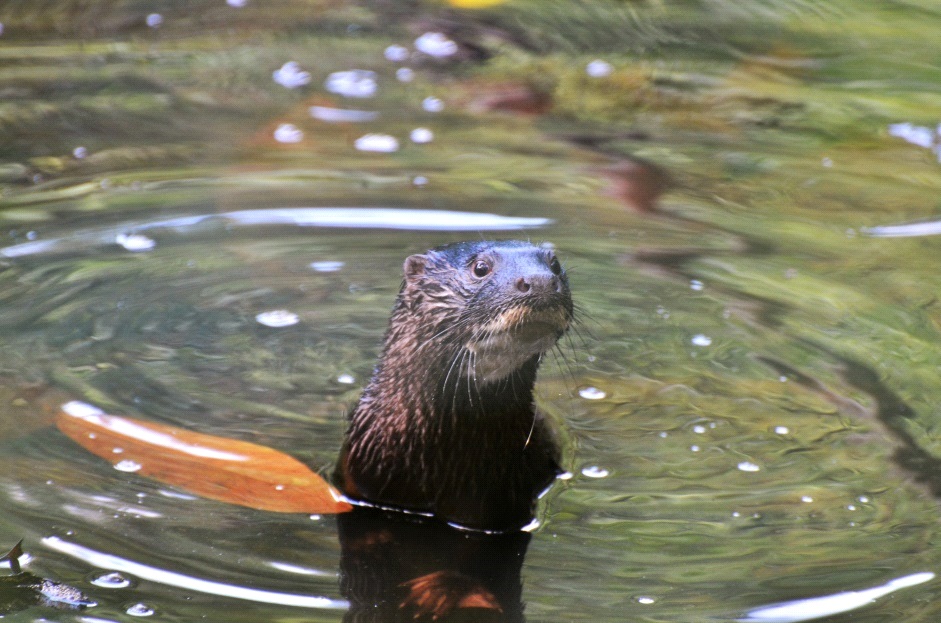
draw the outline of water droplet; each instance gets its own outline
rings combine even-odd
[[[116,447],[112,449],[112,453],[117,454],[122,454],[124,451],[124,449],[119,447]]]
[[[345,384],[352,384],[355,382],[355,378],[349,374],[343,374],[336,378],[338,383]]]
[[[557,479],[565,481],[570,480],[574,475],[570,472],[567,471],[562,473],[557,476]]]
[[[97,586],[107,588],[124,588],[129,586],[133,583],[129,579],[117,572],[109,572],[100,575],[91,580],[91,583]]]
[[[146,18],[146,23],[149,27],[154,28],[158,28],[163,22],[163,16],[157,13],[151,13]]]
[[[126,459],[119,462],[114,465],[114,469],[119,471],[131,473],[139,471],[142,467],[142,465],[130,459]]]
[[[665,431],[662,431],[657,435],[661,438],[666,438],[670,435]]]
[[[304,136],[303,132],[293,124],[285,123],[279,125],[273,133],[274,138],[277,142],[284,143],[298,143],[302,141]]]
[[[156,246],[156,242],[152,239],[146,236],[138,234],[118,234],[115,240],[117,244],[129,251],[136,252],[151,250]]]
[[[317,262],[312,262],[309,267],[318,272],[335,272],[340,270],[344,266],[344,262],[340,261],[321,261]]]
[[[424,176],[416,176],[412,181],[413,185],[421,187],[428,184],[428,178]]]
[[[640,596],[636,598],[636,601],[641,604],[647,605],[655,603],[655,599],[651,597],[647,596]]]
[[[735,512],[732,512],[732,517],[737,518],[741,517],[741,513],[737,511],[733,511]]]
[[[586,73],[592,77],[599,78],[609,76],[613,71],[613,66],[607,62],[599,59],[590,62],[586,67]]]
[[[319,521],[322,517],[322,516],[317,514],[313,514],[309,516],[309,520],[310,519],[314,521]]]
[[[301,70],[299,64],[294,61],[289,61],[273,72],[273,80],[278,84],[290,89],[294,89],[309,84],[311,80],[311,76],[309,72]]]
[[[694,433],[700,434],[704,434],[707,430],[705,426],[700,425],[696,425],[692,429]]]
[[[854,505],[851,504],[846,507],[848,511],[856,511],[857,509],[858,508]]]
[[[443,33],[435,32],[428,32],[417,38],[414,43],[417,50],[433,57],[440,58],[445,58],[456,54],[458,50],[458,45],[453,41],[447,38]]]
[[[394,44],[387,47],[384,52],[384,55],[386,59],[392,62],[402,62],[408,59],[409,53],[408,49],[403,46]]]
[[[410,134],[410,139],[417,144],[423,144],[431,142],[433,139],[433,132],[427,128],[415,128]]]
[[[695,291],[702,291],[704,288],[704,283],[698,280],[691,280],[690,284],[690,288]]]
[[[757,472],[761,469],[758,465],[747,461],[743,461],[737,465],[738,469],[745,472]]]
[[[698,452],[700,451],[700,447],[698,445],[694,445],[690,447],[690,450],[693,452]]]
[[[142,617],[155,615],[155,610],[143,603],[138,603],[127,607],[126,612],[128,615]]]
[[[869,503],[871,499],[867,496],[858,496],[857,501],[863,504]]]
[[[285,485],[281,484],[279,484],[274,487],[276,491],[281,491],[285,490]]]
[[[361,98],[366,98],[374,96],[377,90],[376,74],[372,71],[356,69],[347,71],[336,72],[329,74],[325,82],[325,88],[329,91],[346,97]]]
[[[434,113],[441,112],[444,108],[444,102],[440,99],[433,96],[429,96],[424,99],[422,103],[422,107],[425,111]]]
[[[710,346],[713,339],[703,334],[698,334],[693,337],[691,341],[694,345],[701,346]]]
[[[588,466],[581,470],[582,475],[591,478],[602,478],[607,477],[610,473],[608,470],[597,466]]]
[[[227,5],[236,8],[241,8],[247,6],[247,0],[226,0]]]
[[[579,395],[585,399],[594,400],[598,400],[602,399],[606,397],[606,393],[603,391],[597,388],[589,386],[579,390]]]
[[[779,381],[783,383],[788,381],[788,377],[786,375],[782,375],[780,376],[779,377]]]
[[[396,78],[401,82],[407,83],[413,81],[414,77],[414,72],[411,68],[403,67],[396,70]]]
[[[805,495],[800,498],[802,502],[806,503],[810,503],[814,501],[812,497],[808,495]]]
[[[87,155],[87,150],[84,146],[80,146],[73,149],[73,156],[77,159],[84,159]]]
[[[773,429],[775,433],[781,435],[786,435],[790,433],[789,428],[785,426],[777,426]]]
[[[384,134],[368,134],[359,138],[354,142],[354,146],[357,150],[384,153],[390,153],[398,151],[399,147],[398,141],[395,137]]]
[[[263,312],[256,315],[256,321],[265,326],[276,328],[291,326],[299,323],[299,317],[295,314],[286,310],[272,310],[274,311]]]

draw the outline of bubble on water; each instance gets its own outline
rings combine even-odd
[[[377,90],[376,74],[372,71],[355,69],[346,71],[336,72],[329,74],[325,82],[325,88],[329,91],[346,97],[361,98],[366,98],[374,96]]]
[[[379,113],[375,111],[343,109],[321,106],[311,106],[308,111],[312,117],[322,121],[333,123],[350,123],[374,121],[379,117]]]
[[[655,599],[651,597],[647,596],[638,596],[636,599],[637,602],[641,604],[648,605],[655,603]]]
[[[760,467],[756,464],[748,461],[743,461],[738,464],[737,467],[740,470],[746,472],[756,472],[760,471]]]
[[[434,113],[441,112],[444,108],[444,102],[440,99],[436,97],[432,96],[427,96],[422,102],[422,107],[425,111]]]
[[[131,473],[139,471],[142,467],[142,465],[134,461],[129,459],[125,459],[117,463],[113,466],[116,470],[124,472]]]
[[[700,447],[697,445],[693,445],[689,447],[692,452],[698,452],[700,451]]]
[[[781,435],[786,435],[790,433],[789,428],[785,426],[777,426],[773,429],[775,433]]]
[[[413,185],[421,187],[427,185],[429,181],[427,177],[423,176],[416,176],[412,181]]]
[[[592,77],[599,78],[609,76],[613,71],[613,66],[609,63],[603,60],[598,59],[587,64],[586,69],[587,74]]]
[[[658,433],[658,436],[661,438],[667,438],[669,435],[669,433],[665,431],[662,431]]]
[[[156,613],[153,608],[143,603],[138,603],[130,606],[125,610],[128,615],[141,617],[150,616]]]
[[[700,425],[696,425],[692,429],[694,433],[700,434],[704,434],[707,430],[705,426]]]
[[[396,78],[401,82],[407,83],[413,81],[415,75],[413,70],[406,67],[401,67],[396,72]]]
[[[307,85],[311,80],[311,73],[301,70],[299,64],[294,61],[289,61],[273,72],[273,79],[276,83],[288,88],[292,89]]]
[[[409,50],[403,46],[394,44],[387,47],[384,52],[384,55],[387,60],[394,62],[402,62],[408,59],[409,55]]]
[[[813,498],[809,495],[805,495],[800,498],[802,502],[807,503],[811,503],[813,502]]]
[[[344,266],[344,262],[340,261],[319,261],[310,263],[310,267],[317,272],[335,272],[340,270]]]
[[[156,242],[152,239],[146,236],[138,234],[120,234],[116,236],[115,242],[124,248],[129,251],[136,252],[151,250],[156,246]]]
[[[355,382],[355,378],[349,374],[343,374],[337,377],[337,382],[344,384],[352,384]]]
[[[857,509],[858,508],[854,505],[850,504],[851,505],[847,505],[846,507],[848,511],[856,511]]]
[[[276,129],[273,134],[275,140],[281,143],[298,143],[302,141],[304,136],[303,132],[293,124],[285,123],[279,125]]]
[[[579,390],[579,395],[584,398],[590,400],[598,400],[602,399],[606,397],[606,393],[604,391],[592,386],[588,386]]]
[[[248,0],[226,0],[227,5],[236,8],[241,8],[246,6]]]
[[[867,496],[859,496],[857,499],[858,502],[865,504],[870,502],[870,498]]]
[[[606,477],[610,474],[609,470],[602,468],[598,466],[588,466],[581,470],[582,475],[591,478],[602,478]]]
[[[704,285],[702,281],[696,280],[691,280],[690,284],[690,288],[695,291],[701,291],[704,289]]]
[[[77,159],[84,159],[87,155],[87,150],[84,146],[80,146],[73,149],[73,156]]]
[[[364,151],[387,153],[392,153],[398,151],[399,147],[399,142],[395,137],[384,134],[368,134],[359,138],[354,142],[354,146],[357,150]]]
[[[410,136],[411,141],[417,144],[425,144],[431,142],[434,137],[433,132],[427,128],[417,128],[411,131]]]
[[[295,314],[286,310],[274,310],[260,313],[255,317],[257,322],[265,326],[276,328],[286,327],[298,324],[300,318]]]
[[[91,583],[97,586],[107,588],[126,588],[132,584],[131,580],[116,572],[109,572],[100,575],[91,580]]]
[[[710,346],[713,339],[703,334],[696,334],[691,340],[692,344],[699,346]]]
[[[157,13],[151,13],[146,18],[146,25],[152,28],[156,28],[160,26],[163,22],[163,16]]]
[[[417,50],[433,57],[440,58],[444,58],[455,55],[458,50],[458,45],[442,33],[438,32],[428,32],[417,38],[414,43]]]

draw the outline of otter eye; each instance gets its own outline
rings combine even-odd
[[[556,256],[553,255],[549,261],[549,267],[552,273],[558,276],[562,271],[562,267]]]
[[[491,265],[487,262],[483,260],[479,260],[474,263],[473,269],[473,273],[475,277],[480,278],[486,277],[490,273],[492,269]]]

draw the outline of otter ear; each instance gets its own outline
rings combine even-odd
[[[404,269],[404,274],[407,282],[413,282],[423,275],[424,275],[430,259],[427,255],[410,255],[405,261],[403,269]]]

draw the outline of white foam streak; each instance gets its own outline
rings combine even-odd
[[[786,602],[749,611],[745,618],[737,619],[741,623],[794,623],[816,619],[850,611],[870,604],[877,599],[900,589],[917,585],[932,580],[936,574],[929,572],[923,572],[895,579],[884,585],[864,590],[843,592],[821,597]]]
[[[348,602],[319,596],[284,593],[256,589],[207,580],[154,567],[95,550],[52,536],[42,539],[43,544],[52,550],[72,556],[98,568],[130,574],[142,579],[197,592],[263,603],[310,608],[343,610],[349,607]]]

